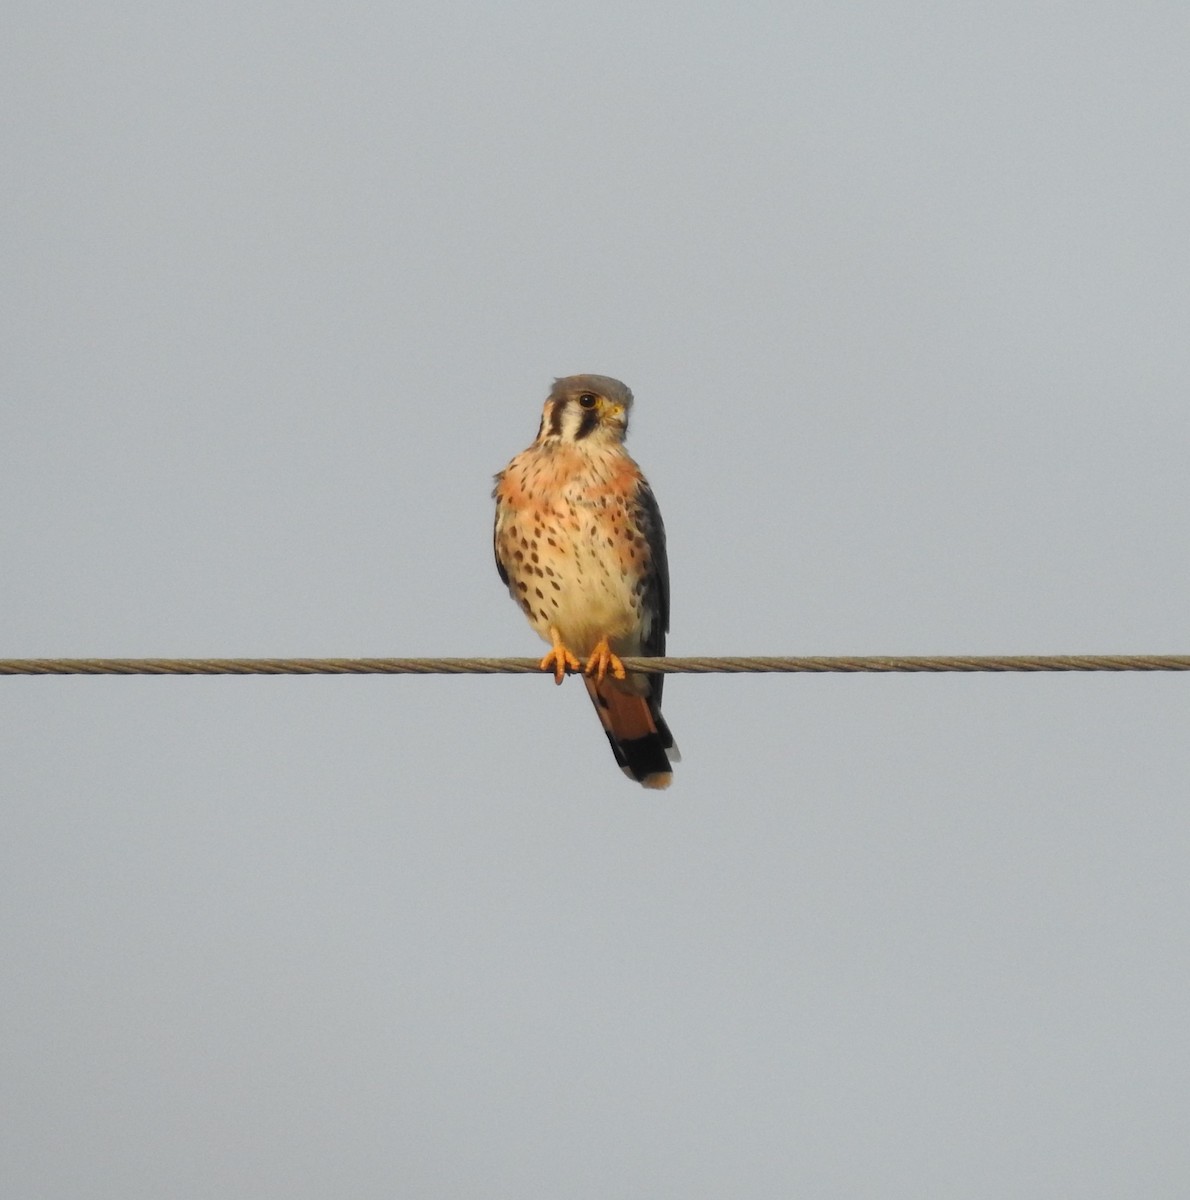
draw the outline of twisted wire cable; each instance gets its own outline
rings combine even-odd
[[[747,673],[1125,672],[1190,670],[1190,655],[967,655],[963,656],[623,657],[626,669],[670,674]],[[0,675],[189,675],[540,674],[538,658],[455,658],[62,658],[0,659]]]

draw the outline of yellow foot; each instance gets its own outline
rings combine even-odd
[[[541,660],[539,666],[542,671],[551,671],[554,675],[556,684],[561,685],[565,674],[569,671],[578,671],[581,667],[580,661],[564,644],[560,635],[556,629],[550,628],[552,648]]]
[[[605,637],[597,645],[588,659],[585,669],[585,674],[594,677],[597,683],[602,683],[609,669],[617,680],[626,680],[626,670],[618,657],[611,650]]]

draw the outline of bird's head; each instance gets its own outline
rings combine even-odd
[[[582,374],[556,379],[544,407],[539,435],[539,441],[555,440],[568,443],[622,442],[626,434],[633,398],[631,390],[619,380],[602,375]]]

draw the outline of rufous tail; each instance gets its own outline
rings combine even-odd
[[[648,788],[659,789],[667,788],[673,780],[669,753],[674,745],[674,739],[659,711],[653,712],[647,697],[624,690],[624,686],[609,675],[601,683],[585,677],[586,686],[606,733],[617,763],[628,777]]]

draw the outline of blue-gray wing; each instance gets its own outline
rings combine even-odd
[[[495,484],[492,495],[497,502],[496,510],[493,523],[493,551],[498,573],[502,582],[507,586],[509,585],[509,576],[499,554],[498,535],[500,519],[499,489],[505,473],[501,472],[495,476]]]
[[[649,560],[642,596],[642,603],[649,618],[647,631],[642,641],[642,650],[645,655],[664,656],[669,625],[670,592],[665,529],[657,502],[648,484],[642,481],[636,497],[635,522],[649,549]],[[657,718],[659,714],[664,675],[655,673],[648,675],[650,685],[650,706]]]

